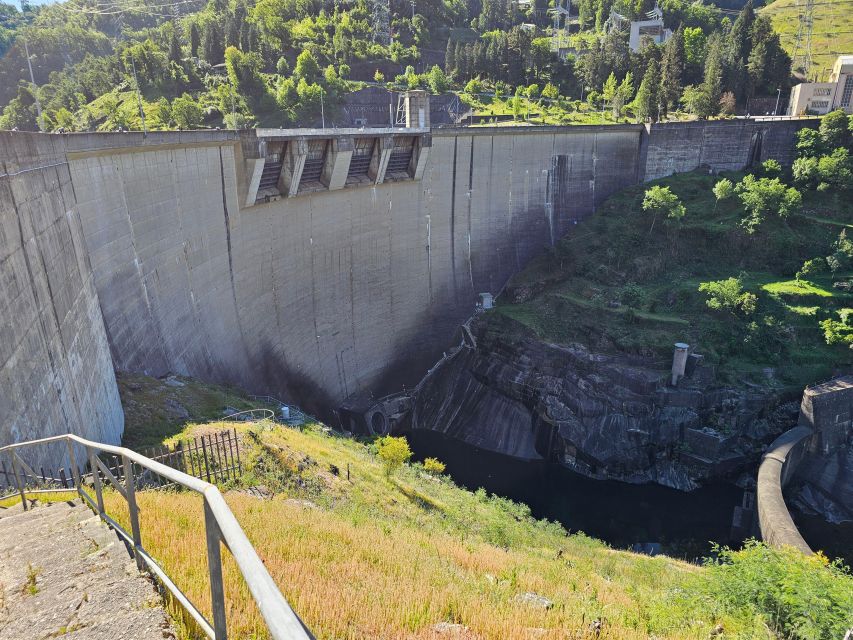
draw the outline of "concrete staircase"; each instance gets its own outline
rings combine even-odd
[[[161,599],[150,579],[138,572],[133,559],[116,535],[79,500],[35,506],[25,513],[19,505],[8,509],[0,509],[0,640],[45,640],[49,638],[100,640],[162,640],[176,637],[171,623],[163,608]]]

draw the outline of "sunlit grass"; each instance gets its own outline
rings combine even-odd
[[[701,568],[665,557],[650,558],[616,550],[583,535],[569,535],[557,524],[533,521],[526,506],[459,489],[446,478],[434,479],[415,464],[388,478],[368,446],[313,430],[278,429],[261,433],[263,443],[283,464],[306,469],[302,477],[315,479],[325,486],[320,496],[288,491],[268,501],[230,491],[225,498],[286,597],[318,638],[433,638],[437,622],[464,624],[478,638],[593,637],[592,620],[604,620],[602,638],[705,638],[720,620],[735,630],[743,625],[706,609],[700,601],[683,598],[689,582]],[[202,611],[210,612],[201,498],[191,492],[139,492],[143,544]],[[229,626],[232,638],[265,638],[265,627],[228,552],[223,553]],[[118,493],[105,496],[109,512],[126,526],[128,516]],[[526,604],[517,597],[530,591],[554,602],[549,610]]]
[[[764,284],[761,289],[772,295],[789,296],[801,296],[810,295],[826,298],[833,297],[834,293],[805,280],[788,280]]]

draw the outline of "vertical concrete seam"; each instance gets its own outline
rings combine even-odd
[[[471,246],[472,244],[472,222],[471,218],[472,212],[471,205],[472,197],[474,145],[475,138],[471,135],[471,140],[469,158],[469,169],[467,199],[467,237],[468,253],[467,257],[469,277],[472,296],[476,295],[476,291],[473,279],[472,252]]]
[[[453,157],[451,177],[451,199],[450,222],[450,238],[451,260],[451,269],[453,284],[453,297],[456,303],[458,290],[456,269],[455,262],[455,211],[456,189],[457,158],[458,136],[454,136]]]
[[[221,190],[224,216],[225,234],[231,290],[234,307],[234,311],[241,342],[243,346],[244,352],[248,357],[248,349],[242,324],[241,313],[236,294],[236,287],[233,268],[232,243],[230,225],[230,214],[228,209],[226,188],[224,174],[224,164],[222,152],[222,146],[217,146],[218,151],[220,170]]]

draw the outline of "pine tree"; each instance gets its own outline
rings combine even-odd
[[[198,52],[200,44],[200,36],[197,24],[193,22],[190,28],[190,51],[192,57],[198,57]]]
[[[684,40],[684,29],[680,27],[666,43],[660,70],[660,96],[661,110],[663,114],[677,109],[679,103],[685,63]]]
[[[172,25],[169,48],[169,57],[170,61],[180,65],[183,57],[179,36],[179,27],[177,22],[173,20]]]
[[[719,102],[722,91],[723,59],[722,44],[720,38],[714,38],[710,44],[705,62],[704,79],[702,87],[703,97],[703,106],[701,112],[701,116],[708,117],[717,113],[719,109]]]
[[[659,89],[661,86],[661,80],[660,67],[655,59],[651,59],[646,70],[639,88],[634,102],[636,109],[637,116],[640,121],[645,121],[650,119],[654,122],[658,119],[659,101]]]
[[[445,71],[448,76],[453,76],[456,72],[456,48],[452,40],[449,39],[447,45],[445,56]]]
[[[752,46],[752,30],[755,19],[755,14],[752,0],[748,0],[740,12],[732,27],[730,34],[730,60],[748,59]]]

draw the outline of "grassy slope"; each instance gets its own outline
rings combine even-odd
[[[826,345],[817,322],[853,305],[852,295],[833,289],[830,274],[814,275],[812,284],[790,282],[805,259],[831,254],[829,246],[853,216],[853,204],[848,199],[814,192],[805,194],[803,214],[786,220],[769,219],[754,236],[747,236],[737,226],[743,214],[736,197],[717,206],[710,189],[718,178],[697,172],[670,177],[658,182],[669,186],[686,204],[688,213],[680,226],[655,221],[640,209],[645,185],[627,189],[608,200],[593,217],[582,223],[551,252],[537,259],[511,283],[511,290],[532,290],[520,304],[501,304],[493,314],[495,326],[513,329],[504,318],[514,319],[546,340],[557,342],[582,341],[596,348],[658,356],[664,361],[670,356],[672,343],[686,340],[717,365],[724,380],[748,379],[766,383],[763,369],[775,366],[775,384],[795,389],[828,376],[834,368],[851,364],[850,349]],[[699,282],[742,276],[744,288],[758,295],[757,313],[745,318],[710,310],[698,290]]]
[[[816,0],[813,11],[814,23],[812,35],[813,75],[816,71],[819,81],[826,81],[832,66],[838,55],[853,53],[853,0]],[[804,0],[777,0],[760,11],[771,18],[774,28],[780,35],[783,47],[792,56]]]
[[[241,485],[264,485],[277,493],[272,499],[262,500],[237,491],[228,491],[225,498],[286,597],[320,639],[523,638],[704,639],[720,625],[728,638],[771,638],[766,619],[747,606],[724,605],[723,592],[753,588],[760,577],[744,582],[740,567],[707,569],[664,557],[651,558],[613,549],[581,534],[569,535],[557,524],[533,520],[525,506],[456,487],[449,479],[427,475],[419,464],[408,466],[387,478],[371,445],[339,437],[313,426],[300,431],[267,424],[239,425],[247,471]],[[191,599],[207,614],[210,608],[201,499],[187,492],[138,491],[143,544]],[[262,621],[228,552],[223,554],[230,638],[267,638]],[[770,555],[769,560],[794,567],[795,583],[784,592],[796,600],[803,583],[822,598],[820,607],[825,607],[827,592],[851,593],[849,577],[824,571],[821,560]],[[162,414],[169,397],[150,392],[160,382],[139,378],[122,395],[141,409],[128,414],[127,439],[152,437],[143,416]],[[235,390],[185,381],[183,401],[191,405],[194,390],[211,409],[234,400]],[[180,424],[179,419],[165,418],[162,428],[172,439],[235,425],[231,423]],[[106,492],[107,511],[127,528],[125,501],[115,492]],[[752,552],[743,569],[760,575],[768,561]],[[519,597],[532,592],[552,600],[550,609],[533,606]],[[434,626],[441,622],[461,624],[468,629],[448,635]],[[182,625],[182,637],[192,637],[192,628]],[[590,623],[602,621],[600,634]]]

